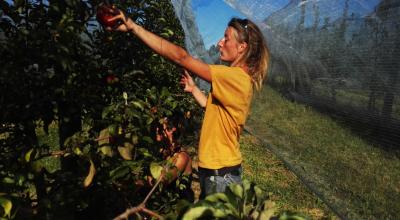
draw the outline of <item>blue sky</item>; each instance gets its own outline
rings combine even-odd
[[[206,47],[207,50],[211,45],[216,44],[223,35],[228,22],[233,17],[246,17],[244,15],[227,5],[224,0],[192,0],[192,5],[198,27]],[[258,19],[264,20],[267,16],[276,11],[281,9],[289,3],[289,0],[225,0],[233,3],[237,7],[252,14],[251,18],[254,22]],[[321,1],[314,1],[319,4],[322,22],[324,16],[330,16],[332,21],[337,17],[342,15],[345,0],[335,0],[331,1],[327,0]],[[362,17],[372,12],[374,8],[381,0],[357,0],[353,1],[349,1],[351,10],[351,12],[359,13]],[[309,4],[307,10],[312,12],[312,4]],[[313,19],[313,16],[308,16],[308,19]],[[292,10],[297,10],[299,6],[297,6]],[[288,15],[289,18],[291,16],[290,11]]]
[[[199,30],[204,42],[207,49],[212,45],[217,43],[223,36],[227,24],[232,17],[244,17],[243,15],[229,6],[222,0],[192,0],[192,5],[196,20]]]

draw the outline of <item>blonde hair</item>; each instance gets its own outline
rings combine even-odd
[[[249,74],[257,91],[261,90],[263,83],[263,81],[266,77],[269,65],[270,56],[268,47],[263,35],[261,31],[258,26],[248,19],[232,18],[228,24],[228,26],[233,27],[237,32],[237,39],[240,43],[247,42],[247,48],[245,52],[242,56],[240,61],[245,62],[249,69]]]

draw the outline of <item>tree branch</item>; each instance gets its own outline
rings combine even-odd
[[[142,204],[146,204],[148,199],[149,199],[152,194],[156,188],[160,183],[164,177],[165,173],[164,175],[164,172],[162,172],[158,179],[156,183],[153,187],[149,193],[143,201]]]
[[[153,193],[157,187],[161,182],[164,177],[164,172],[162,172],[158,179],[156,183],[143,201],[143,202],[138,205],[138,206],[127,209],[125,212],[114,218],[114,220],[121,220],[128,219],[129,216],[136,213],[141,212],[141,211],[154,217],[158,219],[163,219],[163,217],[152,211],[146,208],[145,206],[148,200]]]
[[[158,219],[163,219],[163,217],[152,211],[146,208],[143,208],[142,211],[150,215],[151,216],[152,216]]]
[[[114,218],[114,220],[121,220],[128,219],[129,215],[139,212],[144,209],[144,205],[142,204],[138,205],[138,206],[127,209],[125,212]]]

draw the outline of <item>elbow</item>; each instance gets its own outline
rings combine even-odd
[[[188,52],[182,48],[179,48],[179,49],[175,55],[175,57],[173,59],[174,62],[181,66],[183,66],[184,63],[190,56]]]

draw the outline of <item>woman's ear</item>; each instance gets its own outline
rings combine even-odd
[[[247,43],[245,42],[241,43],[240,42],[238,52],[240,53],[244,52],[247,47]]]

